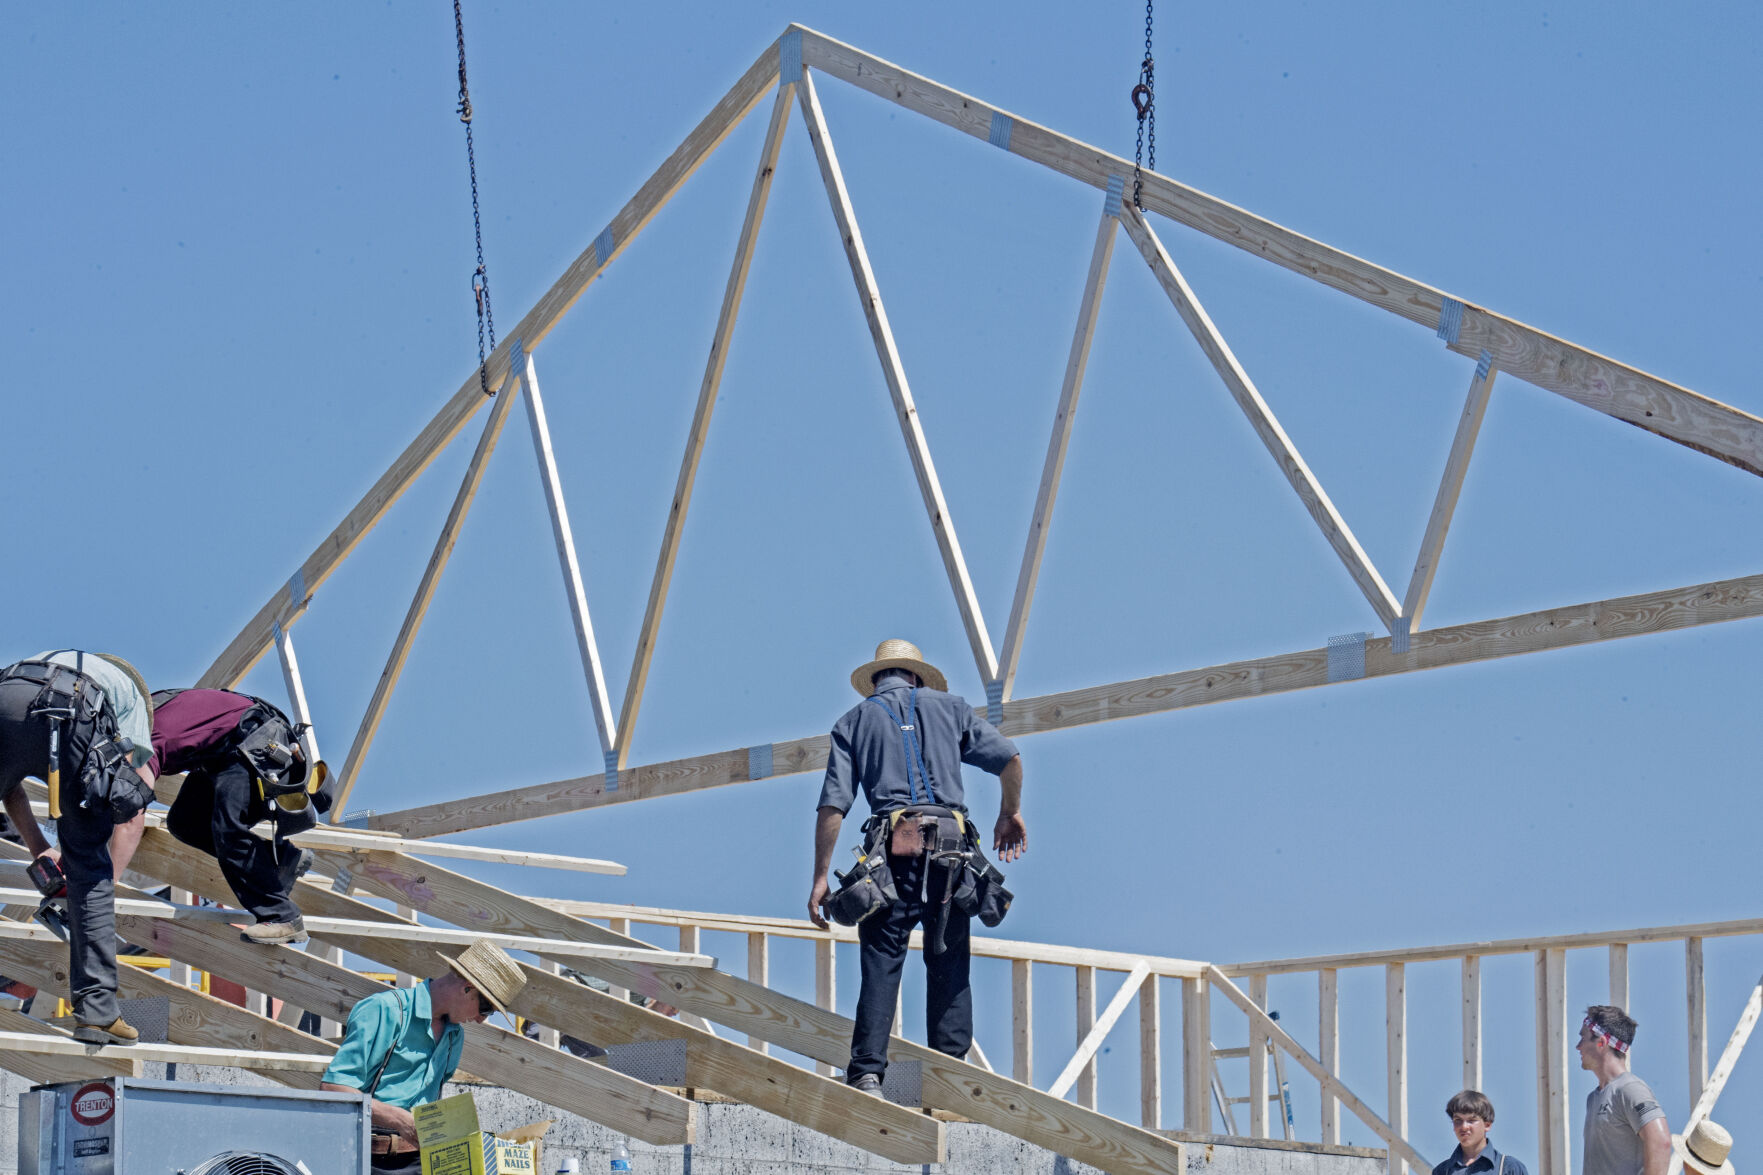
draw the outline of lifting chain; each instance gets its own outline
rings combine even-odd
[[[467,81],[466,49],[460,0],[453,1],[456,30],[459,86],[457,109],[458,115],[465,128],[476,251],[476,265],[471,282],[476,308],[477,320],[480,388],[486,396],[494,395],[487,382],[486,352],[486,331],[490,351],[496,347],[496,339],[487,272],[484,260],[478,187],[472,126],[473,112]]]
[[[1153,0],[1146,0],[1145,13],[1145,50],[1138,82],[1130,93],[1137,120],[1137,140],[1132,198],[1134,207],[1142,212],[1141,192],[1143,172],[1146,167],[1155,172],[1155,79],[1152,46],[1153,22]]]

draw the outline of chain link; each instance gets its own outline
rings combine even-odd
[[[476,251],[476,264],[471,283],[476,307],[477,321],[480,388],[486,396],[494,395],[487,382],[486,348],[486,330],[490,351],[497,345],[488,279],[483,250],[479,196],[472,125],[473,113],[467,82],[466,50],[461,5],[461,0],[453,0],[458,54],[458,115],[465,128]]]
[[[1133,191],[1133,206],[1143,212],[1141,197],[1143,172],[1147,167],[1155,173],[1155,77],[1153,51],[1153,0],[1146,0],[1145,17],[1145,50],[1138,82],[1131,95],[1137,121]]]

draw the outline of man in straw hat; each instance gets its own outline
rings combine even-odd
[[[1675,1156],[1689,1175],[1735,1175],[1735,1168],[1728,1158],[1732,1145],[1731,1135],[1725,1128],[1709,1120],[1704,1119],[1695,1123],[1685,1136],[1673,1135],[1671,1140]]]
[[[1619,1007],[1604,1005],[1587,1007],[1577,1047],[1583,1067],[1597,1077],[1599,1086],[1588,1095],[1585,1118],[1583,1175],[1667,1175],[1672,1153],[1671,1137],[1664,1111],[1648,1086],[1630,1071],[1628,1056],[1638,1024]]]
[[[370,1097],[373,1137],[373,1171],[413,1170],[419,1165],[419,1148],[411,1108],[435,1100],[457,1067],[464,1044],[464,1024],[481,1022],[495,1012],[508,1013],[507,1005],[524,988],[525,976],[512,958],[489,942],[477,939],[455,958],[440,955],[448,970],[412,989],[391,988],[358,1001],[350,1012],[343,1041],[322,1079],[323,1090],[366,1093]]]
[[[288,717],[267,701],[228,690],[184,689],[154,693],[153,769],[156,774],[187,773],[167,816],[166,828],[178,840],[215,858],[238,903],[257,920],[240,934],[247,941],[269,945],[307,941],[300,910],[291,897],[304,852],[285,843],[284,836],[312,827],[319,812],[329,811],[328,772],[321,760],[310,769]],[[265,819],[274,819],[275,839],[266,842],[252,830]]]
[[[135,820],[151,799],[151,703],[140,675],[123,659],[75,650],[52,650],[0,670],[0,799],[19,835],[35,859],[50,858],[65,876],[70,950],[70,986],[76,1021],[74,1038],[90,1044],[129,1044],[139,1033],[120,1017],[117,995],[114,877],[121,867],[112,860],[110,844],[114,830]],[[44,779],[50,786],[50,811],[56,819],[59,849],[49,848],[20,783],[27,774]],[[125,848],[131,854],[138,835]]]
[[[867,855],[885,841],[897,901],[858,922],[861,951],[861,981],[847,1082],[857,1088],[879,1094],[902,969],[913,928],[923,923],[926,935],[927,1033],[931,1048],[964,1058],[972,1043],[972,1008],[969,981],[969,915],[949,906],[950,886],[927,849],[908,847],[895,832],[908,831],[919,838],[925,825],[893,815],[921,809],[959,813],[962,830],[967,828],[960,764],[969,764],[1000,777],[1001,801],[991,843],[1002,861],[1012,861],[1026,850],[1026,827],[1020,809],[1023,768],[1015,746],[958,696],[947,692],[947,679],[907,640],[883,640],[874,657],[851,674],[851,683],[863,700],[835,723],[819,803],[809,915],[819,928],[828,926],[823,907],[829,896],[828,872],[843,819],[861,788],[872,814],[865,826]]]

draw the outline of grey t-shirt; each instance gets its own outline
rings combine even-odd
[[[1583,1175],[1642,1175],[1644,1153],[1638,1132],[1648,1123],[1664,1117],[1664,1112],[1650,1088],[1632,1073],[1625,1073],[1589,1093],[1586,1105]]]

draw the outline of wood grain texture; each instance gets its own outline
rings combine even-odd
[[[528,350],[536,348],[599,274],[616,259],[697,169],[771,89],[778,77],[778,52],[776,44],[767,47],[745,73],[617,213],[607,227],[614,247],[604,260],[593,243],[584,250],[487,358],[486,371],[491,389],[500,388],[508,377],[510,343],[521,339]],[[276,624],[289,625],[345,558],[482,406],[484,400],[475,367],[450,399],[299,569],[305,598],[292,600],[288,584],[283,584],[231,642],[196,684],[205,688],[230,688],[243,679],[268,647]]]
[[[625,766],[639,713],[698,470],[751,263],[767,203],[795,88],[791,82],[779,86],[718,316],[707,361],[667,517],[624,696],[615,746],[618,768]]]
[[[1392,653],[1388,637],[1366,641],[1366,678],[1374,678],[1763,616],[1763,575],[1754,575],[1429,630],[1414,634],[1407,654]],[[1011,701],[1006,706],[1002,732],[1012,737],[1328,685],[1327,649],[1319,648]],[[675,794],[748,781],[748,752],[743,748],[630,769],[617,792],[605,793],[602,776],[590,776],[434,804],[375,816],[372,826],[416,837],[433,836],[655,796]],[[830,744],[825,735],[773,744],[775,776],[821,770]]]
[[[1140,1030],[1140,1125],[1149,1131],[1162,1129],[1161,1008],[1159,978],[1153,975],[1146,978],[1139,992]]]
[[[1466,305],[1455,351],[1474,358],[1485,347],[1504,372],[1750,472],[1763,475],[1763,419],[1457,298]],[[1438,325],[1447,293],[1316,240],[1161,175],[1145,173],[1142,191],[1144,209],[1163,216],[1431,330]],[[804,62],[810,67],[981,140],[988,140],[994,112],[1013,120],[1008,151],[1101,190],[1112,176],[1131,176],[1131,162],[1034,123],[811,30],[802,29]]]
[[[1497,367],[1483,372],[1478,368],[1472,380],[1447,459],[1401,609],[1401,623],[1409,633],[1417,631],[1438,570],[1439,562],[1497,375]]]
[[[1481,958],[1473,955],[1464,957],[1461,965],[1462,1053],[1463,1089],[1482,1089],[1482,1003]]]
[[[52,1084],[66,1081],[99,1079],[116,1076],[141,1076],[140,1060],[111,1057],[77,1057],[47,1056],[39,1052],[0,1051],[0,1067],[19,1074],[36,1084]],[[0,1008],[0,1033],[33,1034],[65,1040],[71,1039],[71,1034],[63,1029],[32,1018],[12,1009]]]
[[[1281,471],[1386,628],[1393,629],[1401,607],[1345,521],[1265,401],[1141,212],[1129,205],[1123,207],[1120,219],[1159,283]]]
[[[1695,1104],[1683,1130],[1685,1136],[1699,1122],[1709,1118],[1743,1050],[1763,1011],[1763,980],[1751,991],[1741,1011],[1740,1016],[1714,1069]]]
[[[1338,972],[1333,969],[1322,969],[1318,974],[1319,1042],[1319,1063],[1328,1074],[1339,1078],[1339,1017]],[[1320,1092],[1320,1141],[1325,1145],[1339,1145],[1339,1101],[1325,1084]]]
[[[1203,975],[1182,980],[1183,1002],[1183,1128],[1188,1132],[1210,1133],[1213,1125],[1210,1095],[1212,1078],[1211,1033],[1208,980]]]

